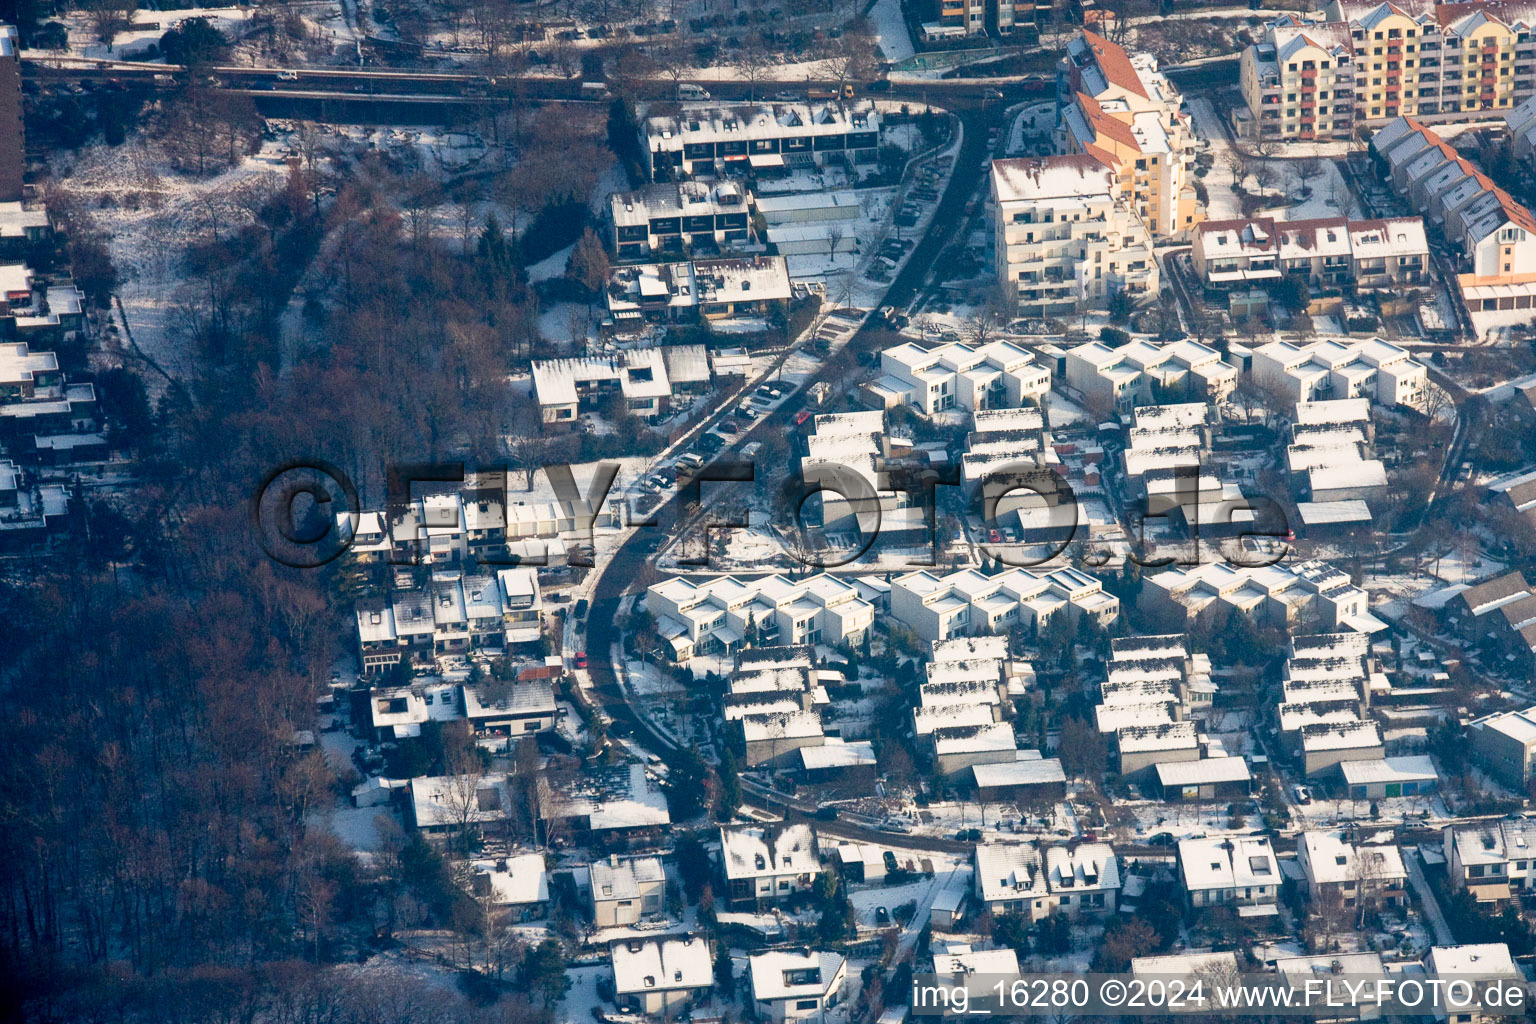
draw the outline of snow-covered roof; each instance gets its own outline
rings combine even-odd
[[[660,859],[655,857],[642,857],[622,859],[614,855],[606,859],[592,862],[589,868],[590,883],[593,900],[598,902],[641,898],[641,883],[650,884],[665,881],[665,873]]]
[[[1251,773],[1245,758],[1230,756],[1205,758],[1200,760],[1163,763],[1154,766],[1161,786],[1165,789],[1186,786],[1245,781],[1251,780]]]
[[[877,761],[872,743],[868,741],[845,741],[839,737],[827,737],[823,745],[803,747],[798,750],[803,769],[809,771],[877,765]]]
[[[489,896],[491,902],[499,906],[514,906],[549,902],[548,876],[543,855],[529,853],[494,861],[488,860],[474,862],[476,888]]]
[[[1301,843],[1306,852],[1305,865],[1311,881],[1316,884],[1329,884],[1349,881],[1401,879],[1407,876],[1400,851],[1396,846],[1373,845],[1357,846],[1346,841],[1342,833],[1337,831],[1309,831],[1302,834]]]
[[[1184,977],[1214,975],[1223,977],[1236,976],[1238,968],[1236,953],[1228,951],[1173,954],[1131,958],[1131,973],[1136,976],[1171,976]]]
[[[1439,778],[1432,759],[1426,755],[1406,755],[1379,759],[1344,761],[1340,766],[1345,783],[1350,786],[1389,783],[1433,781]]]
[[[621,994],[708,988],[714,984],[713,962],[708,943],[702,938],[690,936],[684,938],[640,941],[634,940],[613,943],[610,954],[616,993]]]
[[[979,788],[1002,787],[1025,785],[1048,785],[1056,783],[1065,783],[1066,777],[1061,761],[1056,758],[1021,758],[1008,762],[971,765],[971,771],[975,785]]]
[[[934,974],[942,976],[970,975],[990,975],[1009,976],[1019,974],[1018,956],[1012,948],[990,950],[967,950],[960,952],[936,952],[933,957]]]
[[[1231,836],[1219,838],[1183,839],[1178,844],[1179,864],[1187,890],[1223,889],[1261,885],[1279,885],[1281,881],[1278,862],[1267,836]]]
[[[720,832],[721,854],[727,880],[816,872],[818,863],[815,848],[815,836],[809,825],[797,824],[784,827],[747,825],[722,826]]]
[[[826,996],[845,972],[845,959],[837,952],[808,950],[801,951],[777,950],[749,956],[749,973],[753,997],[759,1000],[808,998]]]
[[[1039,853],[1032,843],[982,843],[975,847],[973,855],[976,885],[982,901],[989,902],[1018,899],[1033,895],[1044,895],[1047,891]]]
[[[1506,943],[1486,943],[1432,947],[1425,958],[1426,969],[1432,974],[1445,977],[1461,975],[1476,977],[1492,977],[1519,976]]]

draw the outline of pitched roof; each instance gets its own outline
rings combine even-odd
[[[1133,92],[1144,98],[1150,98],[1124,48],[1085,28],[1082,33],[1107,81]]]

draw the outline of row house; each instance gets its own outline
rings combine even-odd
[[[1160,71],[1154,58],[1146,53],[1131,54],[1115,43],[1087,29],[1070,41],[1057,73],[1060,151],[1096,157],[1111,169],[1132,209],[1154,239],[1186,236],[1203,218],[1193,177],[1195,138],[1189,114],[1183,110],[1183,98]]]
[[[1288,404],[1329,400],[1367,398],[1384,407],[1421,408],[1427,392],[1427,367],[1413,359],[1407,350],[1379,338],[1360,341],[1344,338],[1300,343],[1273,341],[1253,349],[1249,370],[1255,385],[1283,397]]]
[[[778,575],[750,579],[722,576],[696,583],[679,578],[653,585],[646,591],[646,609],[654,616],[659,634],[669,643],[674,660],[685,661],[696,653],[729,652],[755,643],[795,645],[859,643],[873,623],[875,607],[862,596],[858,586],[837,577],[824,574],[793,581]]]
[[[471,574],[449,579],[438,578],[418,589],[400,590],[386,596],[366,598],[356,603],[355,616],[360,659],[365,675],[384,672],[408,658],[423,664],[443,657],[501,653],[511,645],[535,643],[541,638],[543,602],[534,569],[508,568],[491,575]]]
[[[1371,148],[1394,190],[1433,227],[1439,229],[1448,243],[1460,250],[1463,271],[1457,279],[1465,303],[1472,312],[1536,308],[1536,274],[1529,269],[1536,265],[1536,219],[1528,208],[1495,183],[1423,123],[1405,115],[1385,125],[1371,140]]]
[[[975,346],[954,342],[927,349],[908,341],[880,352],[882,377],[864,387],[864,395],[885,410],[901,404],[927,415],[954,408],[976,411],[1018,408],[1026,402],[1036,403],[1050,390],[1050,369],[1037,361],[1032,353],[1004,340]]]
[[[106,453],[106,437],[100,430],[99,408],[93,384],[69,382],[60,370],[56,352],[32,350],[27,341],[0,342],[0,441],[12,456],[25,463],[52,465],[103,458]]]
[[[1367,593],[1352,583],[1349,574],[1317,559],[1292,565],[1244,566],[1215,561],[1188,568],[1173,568],[1148,576],[1138,597],[1138,608],[1154,621],[1183,626],[1201,616],[1223,609],[1249,617],[1258,624],[1287,628],[1313,620],[1330,629],[1345,627],[1369,634],[1386,627],[1370,613]]]
[[[1483,582],[1458,593],[1446,606],[1445,613],[1451,624],[1469,643],[1481,649],[1487,657],[1504,659],[1512,666],[1529,671],[1536,659],[1536,590],[1520,572],[1512,572]]]
[[[1159,272],[1148,230],[1131,206],[1113,170],[1098,157],[1084,153],[1040,158],[999,159],[991,162],[991,196],[995,225],[995,262],[1002,290],[1016,301],[1021,315],[1053,315],[1074,313],[1083,303],[1100,308],[1116,292],[1138,297],[1158,294]]]
[[[620,260],[642,260],[662,251],[679,253],[747,245],[751,240],[751,193],[737,181],[716,182],[683,181],[651,184],[634,191],[614,193],[609,200],[615,250]]]
[[[1221,288],[1278,280],[1287,275],[1299,275],[1311,286],[1324,288],[1350,286],[1362,289],[1396,288],[1426,283],[1429,259],[1427,239],[1421,217],[1350,221],[1341,217],[1286,222],[1263,218],[1202,223],[1195,231],[1191,257],[1196,273],[1207,286]]]
[[[742,174],[768,175],[789,169],[821,167],[830,163],[855,164],[873,162],[878,154],[881,116],[871,101],[851,103],[705,105],[689,106],[677,114],[645,117],[640,140],[648,158],[651,179]]]
[[[1213,403],[1222,402],[1236,389],[1238,369],[1225,361],[1217,350],[1189,339],[1165,344],[1139,339],[1117,348],[1101,342],[1089,342],[1067,351],[1065,359],[1067,383],[1090,400],[1127,412],[1137,405],[1152,405],[1158,400],[1157,391],[1187,390],[1195,396]]]
[[[1038,633],[1047,628],[1056,615],[1065,613],[1072,624],[1085,615],[1106,628],[1119,614],[1119,600],[1103,590],[1100,580],[1071,567],[1042,573],[1016,568],[990,577],[974,569],[963,569],[941,576],[928,571],[915,571],[891,581],[891,615],[914,631],[923,640],[930,643],[962,636],[1005,633],[1018,626]]]
[[[672,347],[621,350],[611,355],[533,361],[531,367],[534,398],[539,407],[541,422],[546,426],[574,426],[582,412],[598,411],[610,399],[618,397],[629,414],[653,420],[667,413],[674,393],[681,388],[707,386],[710,380],[709,362],[702,346],[674,346],[698,351],[672,352]],[[683,369],[682,379],[674,379],[673,370]],[[621,268],[613,273],[617,275],[640,268]]]

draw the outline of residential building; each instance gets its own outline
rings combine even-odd
[[[1536,469],[1526,469],[1508,474],[1488,483],[1487,488],[1496,501],[1506,508],[1523,515],[1531,525],[1536,526]]]
[[[1177,846],[1180,876],[1191,906],[1197,909],[1215,906],[1235,906],[1244,917],[1278,915],[1277,900],[1282,879],[1277,860],[1268,836],[1234,836],[1181,840]]]
[[[1356,118],[1356,63],[1346,26],[1301,20],[1289,15],[1266,25],[1261,40],[1245,49],[1240,58],[1240,86],[1250,119],[1250,131],[1260,139],[1275,142],[1283,140],[1350,139]]]
[[[1374,498],[1382,494],[1387,484],[1386,469],[1381,461],[1370,457],[1369,437],[1371,430],[1367,401],[1362,399],[1338,399],[1330,401],[1297,403],[1299,408],[1340,405],[1352,410],[1366,406],[1362,419],[1346,420],[1341,414],[1330,422],[1308,423],[1293,421],[1290,427],[1290,443],[1286,449],[1286,465],[1297,494],[1312,503]]]
[[[1382,289],[1421,285],[1428,281],[1429,251],[1423,221],[1418,216],[1354,221],[1339,217],[1291,221],[1258,218],[1201,223],[1195,230],[1191,258],[1196,274],[1210,288],[1246,287],[1294,274],[1303,277],[1310,286],[1324,288]]]
[[[1179,762],[1195,762],[1201,759],[1201,743],[1196,723],[1192,721],[1158,722],[1154,719],[1146,725],[1125,724],[1115,730],[1115,748],[1118,770],[1124,781],[1138,781],[1151,775],[1161,766]]]
[[[29,247],[47,242],[53,236],[47,210],[40,205],[29,204],[18,201],[0,201],[0,256],[12,257],[24,255]]]
[[[1507,900],[1514,893],[1524,893],[1536,888],[1536,821],[1522,818],[1482,822],[1463,826],[1449,825],[1442,832],[1442,845],[1447,864],[1447,875],[1453,890],[1467,890],[1480,902]]]
[[[614,984],[615,1001],[621,1010],[658,1017],[675,1017],[691,1004],[708,997],[714,985],[713,957],[708,943],[703,937],[687,937],[643,940],[631,939],[613,943],[609,951]]]
[[[798,1021],[826,1022],[827,1012],[839,1004],[846,980],[847,966],[845,958],[837,952],[806,950],[775,950],[749,955],[747,974],[750,994],[749,1005],[754,1019],[779,1024]]]
[[[1038,37],[1040,16],[1053,10],[1052,0],[941,0],[938,20],[921,24],[923,38],[930,41],[984,35],[991,32],[1003,37],[1021,35],[1033,40]]]
[[[1357,844],[1348,840],[1342,831],[1306,831],[1301,834],[1297,847],[1297,861],[1306,879],[1307,892],[1312,899],[1336,898],[1343,907],[1355,907],[1363,903],[1370,905],[1405,905],[1407,874],[1400,851],[1396,846],[1377,844]]]
[[[976,411],[1017,408],[1027,402],[1035,403],[1050,390],[1051,372],[1029,352],[1004,340],[975,346],[953,341],[928,350],[909,341],[880,352],[882,376],[864,388],[865,396],[885,410],[900,404],[929,415],[954,408]]]
[[[1447,242],[1460,250],[1462,272],[1457,281],[1466,305],[1471,312],[1533,308],[1536,304],[1536,274],[1529,269],[1536,264],[1536,221],[1529,209],[1496,184],[1424,124],[1406,115],[1389,123],[1373,136],[1371,147],[1394,189],[1411,207],[1440,228]]]
[[[649,172],[654,181],[674,177],[724,176],[737,172],[765,176],[785,169],[820,167],[833,163],[848,165],[874,162],[879,146],[880,116],[873,103],[867,100],[848,103],[796,103],[729,105],[688,105],[678,114],[645,117],[640,141],[649,159]]]
[[[106,452],[106,437],[99,429],[97,397],[92,383],[69,383],[59,368],[57,354],[50,351],[33,352],[26,341],[0,342],[0,441],[12,457],[25,463],[53,464],[103,458]],[[4,288],[5,268],[0,266],[0,289]]]
[[[1131,973],[1133,977],[1199,979],[1209,983],[1215,979],[1236,979],[1238,975],[1237,954],[1229,951],[1217,952],[1187,953],[1131,958]]]
[[[751,239],[751,194],[739,183],[732,181],[717,182],[683,181],[650,184],[634,191],[614,193],[609,199],[616,255],[622,260],[640,260],[662,251],[680,255],[747,244]]]
[[[1488,658],[1506,658],[1514,666],[1529,669],[1536,657],[1536,591],[1520,572],[1512,572],[1468,588],[1456,594],[1446,606],[1446,612],[1453,626]]]
[[[426,664],[438,658],[476,654],[499,655],[509,646],[537,642],[541,637],[543,604],[534,569],[512,568],[499,570],[495,576],[474,574],[435,579],[424,587],[359,600],[354,607],[360,659],[364,674],[382,673],[407,658]]]
[[[554,731],[558,715],[558,707],[552,682],[547,678],[512,683],[496,682],[463,685],[462,691],[465,716],[484,745],[512,748],[518,738]],[[500,744],[486,744],[487,738],[501,740]]]
[[[726,885],[726,898],[731,905],[757,907],[777,905],[795,896],[809,891],[820,871],[815,832],[807,825],[722,825],[720,832],[722,870]]]
[[[891,615],[930,643],[962,636],[1004,633],[1018,625],[1039,633],[1060,613],[1067,614],[1072,624],[1085,614],[1106,628],[1119,614],[1119,600],[1104,591],[1100,580],[1071,567],[1038,574],[1026,569],[1012,569],[991,577],[971,568],[940,576],[922,569],[892,580]]]
[[[976,898],[991,914],[1018,913],[1030,921],[1040,920],[1056,912],[1072,916],[1115,912],[1121,879],[1118,861],[1109,844],[1095,843],[1050,847],[1042,851],[1034,843],[981,843],[973,849],[973,882]]]
[[[1130,54],[1121,46],[1085,28],[1068,46],[1057,73],[1060,135],[1065,153],[1093,155],[1109,167],[1119,182],[1119,194],[1128,198],[1132,208],[1154,240],[1185,236],[1203,219],[1193,177],[1195,135],[1181,96],[1159,70],[1155,58],[1145,53]]]
[[[646,322],[713,320],[736,316],[763,316],[786,303],[792,293],[785,258],[777,255],[756,255],[744,257],[669,263],[650,263],[619,266],[612,269],[606,293],[608,310],[620,328],[639,328]]]
[[[34,481],[10,459],[0,459],[0,550],[13,551],[44,542],[67,523],[70,508],[68,489],[65,484],[39,484]]]
[[[670,645],[674,660],[685,661],[694,654],[736,650],[745,644],[788,644],[799,645],[859,643],[873,622],[875,608],[861,597],[857,586],[841,578],[825,574],[793,581],[777,575],[752,579],[722,576],[695,583],[678,577],[648,588],[645,605],[655,619],[658,632]]]
[[[370,690],[367,699],[371,735],[375,742],[387,742],[421,736],[421,727],[430,721],[443,722],[463,719],[458,685],[436,677],[428,677],[400,687],[377,687]]]
[[[441,833],[468,828],[477,828],[505,821],[513,809],[505,774],[483,776],[471,775],[418,777],[411,780],[408,798],[409,821],[418,829],[430,833]]]
[[[1516,160],[1530,168],[1536,161],[1536,96],[1531,96],[1503,116],[1505,125],[1507,142],[1511,156]]]
[[[1065,357],[1066,382],[1092,402],[1129,412],[1135,405],[1159,405],[1168,395],[1180,393],[1212,403],[1223,401],[1236,389],[1238,369],[1224,361],[1217,350],[1189,339],[1165,344],[1139,339],[1116,348],[1101,342],[1090,342],[1068,350]]]
[[[1423,405],[1427,391],[1427,369],[1402,348],[1379,338],[1360,341],[1342,338],[1300,343],[1272,341],[1253,349],[1249,373],[1256,384],[1290,403],[1367,397],[1380,406],[1418,408]]]
[[[665,904],[666,877],[661,861],[655,857],[624,858],[612,853],[608,858],[590,863],[589,872],[594,926],[600,928],[636,925],[642,918],[662,914]]]
[[[1468,726],[1467,733],[1473,756],[1484,769],[1518,793],[1526,792],[1536,774],[1536,706],[1522,711],[1499,712],[1474,719]]]
[[[1525,975],[1513,961],[1508,945],[1504,943],[1485,943],[1432,947],[1422,960],[1425,974],[1438,978],[1463,978],[1476,981],[1497,978],[1510,979],[1523,987]],[[1478,1024],[1503,1018],[1504,1014],[1473,1008],[1470,1013],[1438,1014],[1440,1018],[1459,1024]]]
[[[626,843],[653,849],[670,823],[669,806],[661,785],[648,774],[645,764],[629,762],[599,767],[588,766],[578,775],[560,783],[560,798],[554,802],[555,816],[570,821],[579,832],[590,834],[591,841],[606,844],[608,849],[620,849]]]
[[[543,854],[529,853],[493,860],[472,861],[471,866],[473,873],[471,883],[475,896],[486,900],[494,907],[509,914],[513,921],[534,921],[546,916],[550,902],[548,875]]]
[[[1080,154],[1050,157],[993,160],[991,168],[991,196],[995,226],[995,259],[1002,289],[1015,300],[1022,315],[1053,315],[1075,312],[1083,302],[1101,308],[1115,292],[1123,292],[1134,297],[1158,294],[1159,272],[1149,233],[1124,195],[1113,170],[1095,155]]]
[[[1375,721],[1357,721],[1325,722],[1303,725],[1299,731],[1304,763],[1304,774],[1310,779],[1326,774],[1337,775],[1336,767],[1342,762],[1353,760],[1381,760],[1385,753],[1380,728]]]
[[[690,351],[673,353],[667,348],[622,349],[612,355],[536,361],[532,363],[533,396],[540,409],[541,421],[546,425],[575,425],[581,412],[598,411],[616,395],[628,413],[651,420],[666,413],[677,385],[709,384],[710,375],[704,346],[677,346]],[[688,379],[674,382],[669,369],[683,367]]]
[[[1038,750],[1016,750],[1013,761],[971,764],[969,780],[978,800],[984,802],[1012,802],[1021,807],[1044,807],[1063,800],[1066,794],[1066,774],[1059,758],[1043,758]]]
[[[1478,4],[1333,0],[1320,20],[1301,20],[1289,15],[1267,25],[1263,41],[1249,48],[1242,57],[1243,94],[1251,117],[1269,140],[1347,138],[1356,124],[1402,116],[1449,117],[1510,109],[1536,92],[1536,45],[1532,39],[1532,11],[1520,2],[1495,2]]]
[[[1291,565],[1279,564],[1257,567],[1211,562],[1188,569],[1173,568],[1146,577],[1137,605],[1153,619],[1180,626],[1203,614],[1226,608],[1251,617],[1258,623],[1286,628],[1301,621],[1320,621],[1325,628],[1349,627],[1361,632],[1374,632],[1386,626],[1370,614],[1366,592],[1351,583],[1349,575],[1317,559]]]
[[[23,198],[23,180],[25,165],[25,146],[20,61],[20,44],[17,29],[10,25],[0,24],[0,201],[17,201]]]

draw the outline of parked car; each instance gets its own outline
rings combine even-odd
[[[836,821],[838,816],[837,808],[833,806],[823,806],[817,809],[815,816],[817,820],[826,821]]]
[[[884,906],[877,906],[875,909],[875,923],[878,925],[886,925],[890,923],[890,915],[888,909]]]
[[[1310,804],[1313,799],[1312,795],[1308,787],[1299,784],[1293,786],[1292,791],[1293,796],[1297,803],[1303,805]]]
[[[573,667],[579,670],[585,670],[588,666],[588,660],[586,652],[578,652],[572,657]]]

